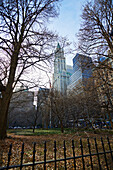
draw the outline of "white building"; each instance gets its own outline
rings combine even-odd
[[[67,66],[67,69],[66,67],[66,63],[64,55],[64,53],[63,49],[60,47],[59,42],[55,51],[54,67],[53,83],[53,85],[54,89],[62,93],[62,94],[66,94],[67,86],[69,83],[69,78],[71,74],[72,71],[71,69],[72,67]],[[68,67],[68,72],[67,70]],[[69,71],[70,69],[71,71]]]

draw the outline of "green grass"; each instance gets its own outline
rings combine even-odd
[[[61,130],[62,129],[58,128],[53,129],[55,128],[51,129],[47,129],[49,130],[45,129],[35,129],[35,130],[34,134],[32,129],[8,129],[8,133],[12,133],[16,135],[20,135],[31,136],[35,136],[46,135],[61,134],[62,134],[61,131]],[[68,128],[65,128],[64,130],[64,134],[72,134],[76,132],[76,130]]]
[[[8,133],[12,133],[16,135],[32,136],[37,136],[46,135],[61,134],[62,134],[61,131],[61,130],[62,129],[58,128],[53,129],[55,128],[51,129],[47,129],[49,130],[45,129],[35,129],[35,130],[34,134],[32,129],[10,129],[9,128]],[[79,133],[83,133],[84,131],[89,132],[95,132],[91,129],[86,130],[84,129],[78,129],[80,130],[76,129],[66,128],[64,130],[64,134],[74,134],[79,131]],[[102,130],[97,129],[94,131],[98,134],[103,134],[107,133],[108,134],[112,134],[113,136],[113,130],[102,129]]]
[[[42,129],[35,129],[35,130],[34,134],[32,129],[10,129],[9,128],[8,133],[15,133],[13,134],[18,135],[33,136],[48,135],[52,134],[50,135],[55,134],[61,134],[61,130],[59,129],[48,129],[50,130]]]

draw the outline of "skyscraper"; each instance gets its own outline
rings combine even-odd
[[[84,85],[86,85],[84,84],[88,81],[86,80],[92,76],[92,65],[93,65],[91,57],[85,56],[77,53],[75,57],[73,59],[73,73],[69,79],[68,91],[69,90],[71,90],[77,86],[82,85],[80,84]]]
[[[67,87],[67,83],[68,85],[70,75],[69,72],[66,71],[66,63],[64,55],[64,52],[62,48],[61,48],[59,43],[58,42],[57,47],[55,51],[54,67],[53,83],[53,85],[54,89],[62,93],[62,94],[66,94]]]

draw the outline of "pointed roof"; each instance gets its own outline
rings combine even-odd
[[[57,49],[61,49],[59,42],[57,45]]]

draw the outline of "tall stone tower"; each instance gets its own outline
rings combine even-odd
[[[66,68],[66,64],[65,60],[64,53],[63,49],[61,48],[59,43],[58,42],[57,47],[55,51],[54,67],[53,83],[53,85],[54,89],[62,93],[62,94],[66,94],[67,86],[67,77]]]

